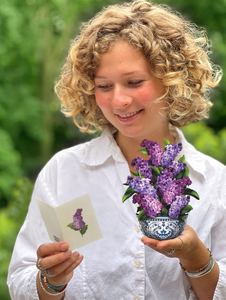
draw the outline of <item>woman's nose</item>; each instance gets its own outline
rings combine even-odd
[[[112,103],[110,104],[116,108],[120,108],[129,105],[132,101],[132,97],[128,95],[128,94],[125,88],[121,87],[115,87],[114,90],[112,98]]]

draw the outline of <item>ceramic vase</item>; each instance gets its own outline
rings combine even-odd
[[[187,222],[187,216],[184,217],[184,221],[171,218],[167,216],[159,216],[161,217],[148,218],[147,220],[143,220],[139,221],[139,226],[144,235],[150,238],[156,239],[159,240],[164,240],[173,239],[179,236],[184,230],[186,226]]]

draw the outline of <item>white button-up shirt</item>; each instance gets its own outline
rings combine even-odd
[[[61,151],[52,158],[40,173],[37,179],[26,219],[17,238],[8,274],[8,283],[12,300],[39,300],[36,288],[36,276],[38,271],[36,267],[36,251],[41,244],[50,242],[47,232],[35,200],[37,198],[53,206],[57,206],[89,192],[104,238],[77,250],[84,255],[84,260],[76,269],[66,291],[67,299],[72,300],[90,300],[94,299],[103,300],[163,300],[198,299],[189,287],[189,280],[179,265],[179,260],[175,258],[169,258],[153,250],[141,242],[142,234],[139,229],[136,214],[136,207],[129,198],[123,205],[122,198],[126,188],[123,184],[130,174],[129,167],[110,131],[106,129],[101,136],[89,142]],[[194,209],[189,213],[188,224],[195,229],[199,237],[207,247],[211,249],[214,259],[218,262],[220,269],[220,274],[213,300],[226,300],[226,167],[215,160],[198,152],[184,138],[180,131],[176,129],[177,141],[182,141],[184,154],[190,171],[190,177],[193,183],[191,187],[199,193],[201,200],[191,199],[191,204]]]

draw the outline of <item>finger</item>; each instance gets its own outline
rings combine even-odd
[[[42,257],[49,256],[49,255],[61,252],[64,252],[68,250],[69,248],[69,244],[65,242],[58,242],[56,243],[52,243],[44,244],[40,245],[40,246],[37,251],[37,255],[38,257]]]
[[[74,252],[69,259],[66,260],[61,263],[57,264],[54,265],[50,270],[52,274],[58,274],[62,273],[73,264],[79,259],[80,255],[80,253],[78,252]]]
[[[182,243],[182,242],[177,236],[177,238],[170,240],[160,241],[162,242],[158,243],[157,248],[160,250],[166,250],[168,251],[170,249],[181,249]],[[182,240],[183,240],[182,237],[180,237]],[[184,241],[183,241],[183,245],[184,245]]]
[[[66,269],[64,270],[64,274],[67,275],[71,273],[74,269],[78,267],[83,260],[83,255],[80,254],[77,260],[71,265]]]
[[[181,249],[182,244],[181,240],[177,237],[177,238],[171,240],[167,240],[161,241],[152,239],[145,236],[141,239],[144,244],[148,246],[154,250],[167,256],[167,257],[171,257],[176,255],[180,255],[182,254],[181,252],[176,254],[175,251],[172,253],[167,253],[174,249],[177,250],[178,248],[179,252],[182,248]],[[179,237],[182,238],[182,236]],[[184,246],[184,243],[183,244]]]
[[[146,237],[145,235],[144,237],[142,237],[141,241],[146,245],[154,247],[158,248],[157,247],[157,246],[160,241]]]
[[[56,267],[51,268],[50,270],[52,274],[58,274],[54,277],[48,278],[48,282],[51,284],[55,285],[59,285],[67,283],[70,280],[71,276],[70,276],[74,269],[81,263],[83,259],[83,255],[82,255],[77,252],[78,253],[73,253],[71,259],[59,265],[55,268]]]
[[[62,252],[57,254],[52,255],[42,258],[40,264],[43,269],[52,268],[52,267],[62,263],[66,261],[72,256],[72,252],[70,250],[66,252]]]

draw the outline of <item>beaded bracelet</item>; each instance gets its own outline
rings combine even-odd
[[[44,280],[43,280],[46,287],[52,291],[59,294],[60,293],[61,293],[65,290],[67,285],[64,285],[64,288],[60,291],[57,290],[50,287],[49,287],[46,277],[44,277]]]
[[[55,292],[53,293],[48,292],[48,290],[46,290],[46,289],[43,285],[42,278],[44,279],[43,282],[44,280],[44,284],[46,280],[47,281],[46,279],[43,275],[41,271],[39,273],[39,280],[41,287],[45,293],[47,293],[49,295],[53,296],[57,296],[61,294],[65,293],[65,290],[67,286],[67,283],[65,286],[63,290],[61,291],[57,291],[50,288],[49,288],[47,284],[45,284],[51,291]]]
[[[215,264],[215,260],[214,260],[210,250],[209,249],[208,247],[207,250],[208,250],[210,254],[210,258],[207,264],[198,270],[194,271],[189,271],[184,268],[180,262],[180,265],[181,267],[184,271],[189,277],[198,278],[206,275],[211,272]]]
[[[55,292],[55,289],[57,293],[58,291],[58,289],[64,288],[64,290],[67,285],[68,284],[66,284],[59,286],[53,286],[49,284],[46,278],[46,277],[43,276],[42,271],[41,272],[41,278],[43,279],[44,283],[48,285],[49,288],[54,290]]]
[[[60,286],[53,286],[48,283],[47,278],[43,276],[42,271],[41,272],[41,277],[43,280],[46,287],[55,292],[59,293],[65,290],[67,286],[67,284]],[[60,289],[63,288],[63,290],[59,291],[57,290]]]

